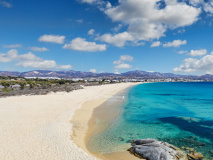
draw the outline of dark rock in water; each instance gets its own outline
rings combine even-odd
[[[141,158],[148,160],[188,160],[188,158],[185,152],[184,152],[178,148],[165,142],[160,141],[153,139],[140,139],[142,140],[137,140],[133,142],[133,145],[128,151],[138,157]]]

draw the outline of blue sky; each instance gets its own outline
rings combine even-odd
[[[212,25],[213,13],[213,0],[183,0],[179,1],[173,0],[111,0],[109,1],[97,0],[5,0],[0,0],[0,71],[25,71],[41,69],[50,70],[68,70],[89,71],[98,73],[103,72],[107,72],[120,73],[133,70],[143,70],[148,71],[171,72],[181,74],[213,74],[213,51],[212,47],[213,37],[213,29]]]

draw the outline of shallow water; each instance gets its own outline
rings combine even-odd
[[[130,140],[135,139],[153,138],[166,141],[179,147],[185,146],[186,147],[191,147],[204,154],[208,159],[213,159],[213,82],[203,82],[183,83],[179,82],[177,83],[148,83],[139,85],[131,89],[126,97],[126,100],[120,108],[120,113],[118,115],[107,129],[97,135],[93,136],[89,141],[88,146],[92,152],[101,153],[109,153],[123,151],[126,145]]]

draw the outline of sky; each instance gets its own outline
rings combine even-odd
[[[0,0],[0,71],[19,71],[21,72],[33,70],[69,70],[84,71],[98,73],[108,72],[117,74],[129,71],[138,70],[161,72],[165,73],[188,74],[198,75],[207,74],[213,74],[213,0],[59,0]]]

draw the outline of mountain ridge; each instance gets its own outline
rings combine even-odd
[[[69,78],[129,78],[148,79],[156,79],[175,78],[195,79],[202,80],[213,80],[213,75],[207,74],[199,76],[193,75],[183,75],[171,73],[151,72],[144,71],[140,70],[130,71],[119,74],[109,73],[99,73],[85,72],[72,70],[68,71],[62,71],[44,70],[34,70],[25,72],[7,71],[0,71],[0,76],[10,76],[19,77],[17,76],[26,77],[50,77]]]

